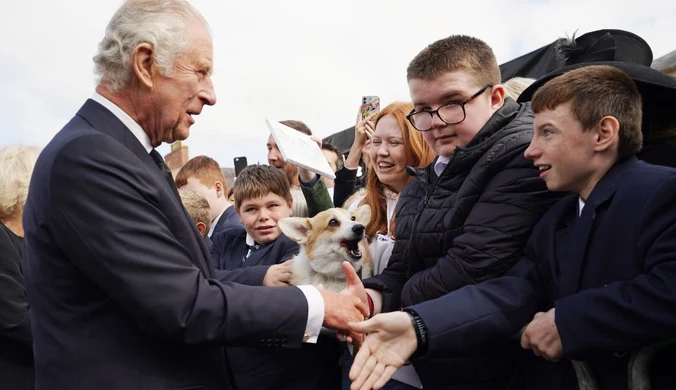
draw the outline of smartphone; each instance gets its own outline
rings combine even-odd
[[[378,113],[380,110],[380,98],[377,96],[363,96],[361,104],[361,118],[364,119],[370,116],[375,113]]]
[[[236,157],[233,159],[234,163],[235,172],[235,176],[238,176],[241,171],[248,165],[246,156],[242,156],[240,157]]]

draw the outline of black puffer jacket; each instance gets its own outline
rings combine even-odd
[[[436,161],[426,168],[408,170],[415,178],[402,190],[396,212],[395,245],[388,266],[383,273],[365,281],[365,286],[383,292],[383,311],[390,311],[439,297],[464,286],[502,275],[519,257],[532,228],[548,208],[561,198],[561,194],[549,192],[531,161],[526,159],[523,154],[532,137],[533,114],[528,103],[520,105],[508,98],[502,108],[497,111],[466,148],[457,148],[449,164],[438,179],[433,168]],[[512,346],[497,346],[487,351],[473,351],[472,356],[459,356],[450,350],[448,356],[425,357],[414,363],[425,389],[462,389],[483,390],[504,388],[514,363],[510,351],[518,347],[515,342]]]

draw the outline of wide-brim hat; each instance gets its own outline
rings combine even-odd
[[[530,101],[537,90],[548,81],[569,71],[587,66],[598,65],[607,65],[615,67],[627,73],[636,84],[643,99],[643,112],[644,120],[661,119],[668,119],[676,116],[674,106],[676,102],[676,78],[650,67],[652,60],[652,53],[646,42],[634,34],[620,30],[599,30],[582,36],[576,39],[573,43],[575,55],[564,58],[562,67],[540,78],[523,91],[517,101],[522,102]],[[570,52],[570,47],[561,46],[558,54]]]

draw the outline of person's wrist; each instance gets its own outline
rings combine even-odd
[[[403,309],[409,316],[411,320],[415,334],[417,342],[417,346],[416,350],[413,354],[410,359],[411,360],[424,356],[427,352],[428,348],[428,344],[427,329],[423,321],[419,315],[414,310],[410,309]]]

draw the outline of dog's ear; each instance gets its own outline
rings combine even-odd
[[[302,245],[306,244],[311,231],[311,225],[308,218],[290,217],[286,218],[283,218],[278,221],[278,225],[284,235],[286,235],[290,239]]]
[[[352,212],[352,214],[355,218],[356,221],[359,222],[365,226],[370,222],[371,214],[371,209],[369,205],[365,204],[361,206],[360,206]]]

